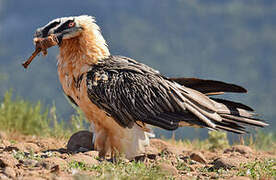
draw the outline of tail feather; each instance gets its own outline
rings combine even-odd
[[[209,98],[211,99],[222,104],[226,106],[230,109],[236,108],[243,109],[249,111],[255,111],[250,107],[248,106],[238,102],[235,102],[223,99],[217,98]]]
[[[247,131],[241,130],[235,128],[231,128],[227,126],[223,125],[216,125],[216,129],[219,130],[223,130],[235,133],[239,134],[243,134],[247,133]]]
[[[246,93],[248,91],[244,88],[240,86],[219,81],[211,80],[200,79],[194,78],[171,78],[169,79],[181,85],[198,91],[204,94],[213,95],[222,94],[225,92]]]
[[[213,100],[217,109],[217,113],[222,115],[223,114],[235,116],[249,118],[257,120],[260,120],[258,119],[253,118],[257,115],[252,108],[248,106],[241,103],[227,100],[223,99],[213,98],[209,98]]]
[[[262,120],[257,119],[253,109],[250,107],[241,103],[227,100],[223,99],[213,98],[209,98],[205,95],[192,89],[185,87],[181,87],[184,91],[180,94],[183,95],[186,109],[194,116],[189,116],[189,118],[194,117],[194,121],[200,121],[204,126],[212,129],[229,131],[235,133],[242,134],[247,133],[246,128],[247,126],[251,126],[264,127],[269,125]],[[189,119],[189,124],[194,124]],[[185,123],[178,123],[181,125],[185,125]],[[187,122],[186,120],[183,121]]]
[[[238,122],[250,125],[262,127],[268,126],[268,124],[264,122],[259,119],[247,117],[243,117],[237,116],[226,114],[221,114],[221,116],[227,119],[234,120]]]
[[[222,114],[230,114],[235,116],[248,117],[253,117],[257,116],[257,114],[253,112],[242,109],[237,108],[237,109],[232,110],[228,109],[221,110],[220,108],[217,112],[217,113]]]
[[[172,95],[177,97],[177,99],[181,99],[180,103],[185,104],[183,109],[187,110],[187,114],[182,114],[182,116],[179,120],[178,126],[189,126],[196,125],[200,127],[206,127],[212,129],[220,130],[224,130],[236,133],[241,134],[247,133],[246,128],[247,126],[251,126],[264,127],[269,125],[262,120],[255,118],[256,114],[252,108],[248,106],[241,103],[218,98],[208,97],[210,95],[217,95],[222,94],[225,92],[229,92],[244,93],[248,91],[244,88],[234,84],[230,84],[218,81],[197,79],[195,78],[171,78],[170,80],[175,83],[173,87],[177,89],[171,88]]]
[[[263,120],[255,118],[256,114],[252,111],[255,111],[250,107],[246,105],[240,103],[222,99],[210,98],[215,101],[218,109],[217,113],[222,117],[222,122],[215,122],[217,128],[220,129],[233,132],[240,134],[246,133],[245,126],[253,126],[264,127],[269,125],[263,121]]]

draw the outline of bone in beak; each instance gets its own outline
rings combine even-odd
[[[46,38],[37,38],[37,37],[33,39],[33,41],[35,45],[35,50],[32,54],[28,59],[27,61],[26,61],[22,64],[25,69],[26,69],[35,57],[42,51],[43,55],[46,56],[47,54],[47,49],[58,44],[58,40],[56,36],[54,35],[50,35]]]

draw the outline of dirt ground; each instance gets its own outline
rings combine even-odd
[[[99,165],[103,162],[98,157],[98,152],[94,151],[81,152],[77,153],[70,153],[67,149],[67,140],[63,140],[52,138],[45,138],[30,136],[24,136],[16,134],[6,135],[4,132],[0,133],[1,138],[0,145],[0,179],[75,179],[75,174],[85,174],[88,176],[96,177],[97,173],[92,170],[88,171],[81,168],[77,170],[72,167],[72,162],[81,162],[90,165]],[[176,179],[250,179],[245,176],[237,176],[241,163],[255,162],[271,158],[276,159],[275,152],[258,152],[246,146],[238,145],[228,148],[216,151],[202,150],[193,150],[158,139],[151,139],[151,147],[147,149],[147,154],[136,157],[134,161],[140,161],[146,164],[156,164],[160,168],[162,172],[166,172],[170,176]],[[126,158],[123,163],[130,163]]]

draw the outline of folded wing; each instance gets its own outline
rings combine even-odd
[[[106,113],[114,118],[121,126],[131,128],[135,122],[140,122],[150,124],[169,130],[177,129],[180,126],[194,126],[207,127],[213,129],[220,129],[238,133],[246,133],[245,126],[250,125],[262,127],[268,125],[261,120],[255,119],[251,108],[240,103],[214,98],[210,98],[205,95],[209,93],[228,92],[247,92],[243,87],[216,81],[193,79],[169,79],[161,75],[155,70],[143,64],[137,62],[131,59],[119,56],[111,56],[110,58],[99,61],[87,75],[87,79],[88,93],[90,100],[100,108],[106,111]],[[208,83],[211,83],[211,87],[208,87]]]

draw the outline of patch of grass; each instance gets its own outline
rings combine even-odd
[[[27,135],[49,136],[60,137],[69,137],[72,133],[85,128],[85,119],[83,115],[79,109],[76,114],[72,116],[70,123],[65,123],[65,121],[58,121],[56,113],[56,109],[54,104],[51,108],[44,108],[40,102],[35,103],[31,103],[22,99],[23,98],[18,97],[14,99],[12,97],[12,92],[8,91],[4,96],[2,103],[0,103],[0,129],[9,132],[18,132]]]
[[[232,173],[231,169],[225,170],[227,169],[221,168],[217,169],[212,167],[204,166],[206,167],[201,167],[197,169],[198,172],[204,174],[210,174],[208,175],[212,174],[212,178],[210,179],[217,179],[221,178],[224,179],[228,179],[232,174],[233,176],[233,171]]]
[[[179,160],[178,158],[177,160],[176,169],[180,171],[190,172],[191,170],[191,168],[187,165],[188,164],[184,162]]]
[[[17,141],[15,140],[9,140],[12,145],[17,143]]]
[[[98,165],[88,165],[82,162],[79,162],[73,161],[68,164],[68,168],[70,169],[74,169],[82,171],[89,171],[93,172],[98,175],[95,175],[97,176],[90,179],[93,179],[125,179],[151,179],[156,180],[154,179],[159,179],[170,178],[156,166],[152,165],[152,166],[147,165],[141,162],[118,163],[102,162]],[[77,175],[76,174],[75,179],[84,178],[83,175]],[[89,179],[88,177],[85,177],[85,179]]]
[[[272,132],[265,132],[261,130],[258,130],[254,136],[253,143],[252,143],[255,148],[259,150],[275,150],[276,148],[276,134]]]
[[[194,140],[186,139],[181,139],[177,140],[173,139],[167,139],[163,137],[162,140],[166,141],[173,145],[180,147],[184,147],[188,149],[203,150],[205,150],[209,148],[209,145],[208,140],[192,139]]]
[[[228,147],[229,147],[229,143],[227,138],[227,134],[226,132],[218,131],[210,131],[208,132],[209,138],[208,136],[208,141],[210,145],[209,149],[211,150],[218,149],[222,149]]]
[[[166,139],[162,138],[166,141],[167,141],[172,144],[177,146],[181,146],[193,149],[200,150],[208,150],[221,149],[229,147],[229,142],[227,138],[227,133],[222,131],[209,131],[208,134],[208,138],[204,140],[196,139],[191,140],[187,139],[181,140],[170,139]]]
[[[88,165],[83,162],[73,161],[72,161],[68,163],[68,168],[71,169],[75,169],[83,171],[89,170],[93,170],[91,166]]]
[[[258,161],[242,164],[238,171],[237,175],[242,176],[248,176],[254,179],[256,179],[276,177],[276,159],[269,159],[262,161],[256,160]]]
[[[204,140],[194,139],[195,140],[184,139],[186,140],[181,140],[169,139],[165,141],[167,141],[177,146],[182,146],[188,148],[199,150],[208,150],[223,149],[229,147],[229,142],[227,138],[227,133],[222,131],[209,131],[208,134],[208,138]]]
[[[24,134],[33,134],[35,135],[47,133],[45,132],[48,128],[47,124],[48,118],[47,111],[42,112],[42,107],[40,101],[36,104],[32,104],[28,102],[27,102],[20,98],[16,98],[16,100],[12,100],[12,92],[10,91],[5,94],[3,102],[0,105],[0,119],[1,129],[10,132],[16,131],[20,132]]]
[[[18,159],[16,160],[21,160],[28,159],[40,161],[42,158],[39,154],[36,154],[32,151],[28,152],[30,153],[19,151],[17,151],[13,153],[14,158]]]
[[[40,161],[46,158],[48,158],[54,156],[51,152],[47,152],[42,154],[40,153],[34,153],[33,151],[25,152],[18,150],[20,151],[16,151],[14,149],[12,154],[15,159],[19,160],[23,160],[23,161],[27,160],[31,160]]]
[[[13,153],[13,157],[17,159],[18,160],[22,160],[26,158],[26,156],[24,152],[20,151],[17,151]]]
[[[257,150],[268,151],[272,151],[275,155],[276,153],[276,135],[274,132],[266,131],[259,129],[258,128],[255,132],[249,135],[240,137],[240,142],[235,143],[249,146]]]

